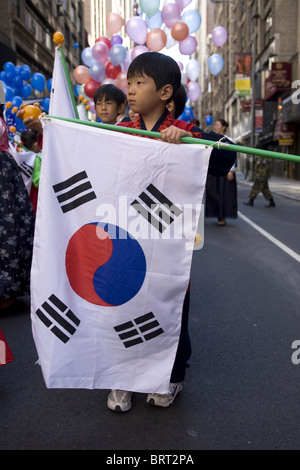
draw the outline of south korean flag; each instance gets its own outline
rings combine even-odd
[[[182,307],[189,280],[194,241],[199,217],[211,150],[200,145],[184,144],[176,145],[51,118],[42,118],[44,128],[43,163],[40,181],[31,281],[32,304],[31,313],[34,338],[45,382],[48,388],[80,388],[117,389],[144,392],[166,393],[176,353],[180,331]]]

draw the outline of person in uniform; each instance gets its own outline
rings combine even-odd
[[[249,206],[253,206],[254,200],[261,191],[265,198],[269,203],[269,204],[264,207],[275,207],[275,203],[271,192],[268,183],[270,176],[270,165],[266,159],[257,159],[255,166],[255,172],[254,183],[251,189],[248,201],[243,203]]]

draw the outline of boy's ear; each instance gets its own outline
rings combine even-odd
[[[163,101],[167,101],[168,100],[172,97],[173,93],[173,86],[171,84],[167,84],[162,87],[161,98]]]

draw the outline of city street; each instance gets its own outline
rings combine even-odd
[[[272,449],[295,450],[300,448],[300,410],[299,406],[300,366],[292,362],[292,343],[300,338],[300,267],[299,262],[300,246],[299,201],[274,194],[276,208],[265,208],[266,201],[260,194],[251,208],[242,204],[248,199],[249,185],[241,182],[238,187],[240,216],[235,220],[228,220],[226,227],[218,227],[214,219],[205,219],[205,241],[203,249],[194,253],[191,278],[190,330],[193,352],[183,389],[171,408],[163,410],[147,405],[143,394],[134,394],[132,410],[123,414],[111,412],[106,406],[107,390],[47,390],[44,383],[31,333],[29,298],[21,298],[9,309],[0,312],[0,326],[14,354],[14,362],[0,368],[0,450],[104,450],[108,451],[129,450],[145,450],[162,451]]]

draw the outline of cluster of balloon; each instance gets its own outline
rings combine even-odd
[[[215,76],[216,75],[222,70],[224,65],[224,61],[223,57],[219,54],[215,53],[208,57],[208,68],[211,74]],[[218,47],[219,47],[223,46],[226,42],[228,37],[227,31],[224,27],[220,26],[216,26],[212,31],[212,40],[214,44]]]
[[[21,66],[15,65],[12,62],[8,61],[4,63],[3,69],[0,73],[0,79],[4,85],[5,101],[5,118],[8,125],[9,133],[13,134],[17,132],[21,132],[27,128],[20,119],[15,116],[24,100],[29,99],[32,95],[34,89],[40,93],[44,92],[46,85],[46,80],[43,74],[37,72],[37,73],[32,74],[30,66],[26,64]],[[43,98],[42,103],[42,108],[48,113],[50,101],[49,98]],[[48,91],[50,92],[49,88],[47,83]]]
[[[158,52],[165,48],[170,48],[178,44],[181,55],[192,55],[197,49],[197,40],[193,35],[199,28],[201,24],[201,16],[197,10],[190,9],[184,10],[193,0],[176,0],[172,3],[165,3],[160,11],[160,0],[140,0],[141,15],[132,17],[125,23],[124,19],[117,13],[109,13],[106,19],[106,25],[111,37],[105,36],[99,37],[93,46],[87,47],[81,52],[82,65],[77,66],[72,73],[78,85],[74,89],[76,96],[85,99],[92,113],[94,109],[93,97],[96,90],[101,84],[114,83],[126,93],[127,89],[127,81],[126,74],[131,61],[141,53],[152,51]],[[192,101],[198,100],[202,89],[196,81],[200,72],[200,64],[195,60],[191,60],[186,75],[188,98]],[[123,45],[122,28],[127,37],[137,45],[129,50]]]

